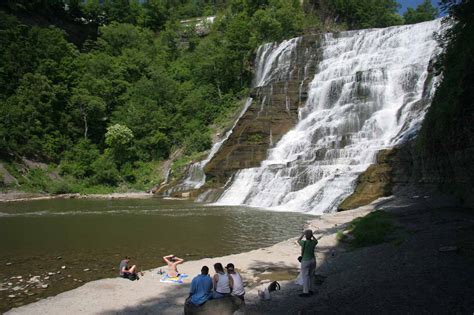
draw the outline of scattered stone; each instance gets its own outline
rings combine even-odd
[[[9,286],[12,286],[14,284],[10,282],[6,284]]]
[[[61,274],[61,271],[57,271],[56,275],[57,274]]]
[[[50,276],[54,275],[54,273],[52,272],[48,272],[49,277]]]
[[[416,195],[411,198],[416,199],[417,199],[421,196]]]
[[[43,284],[42,286],[41,284],[41,288],[45,289],[48,288],[49,285],[47,284]]]
[[[71,277],[70,273],[69,275],[67,275],[68,278],[72,278]]]
[[[13,286],[13,291],[18,291],[22,289],[20,286],[15,286],[14,288]]]
[[[12,276],[12,277],[9,278],[11,279],[16,279],[16,276]]]
[[[44,280],[49,280],[50,278],[51,277],[48,276],[44,277]]]
[[[34,276],[30,278],[28,282],[33,283],[41,282],[40,281],[40,276]]]
[[[63,258],[61,256],[57,256],[56,258],[57,260],[61,260]]]
[[[87,268],[82,271],[86,272],[91,271],[89,270],[91,269]]]
[[[19,282],[22,283],[23,281],[23,279],[20,279]]]
[[[8,295],[9,298],[15,298],[15,295],[11,294],[13,295]]]
[[[62,270],[66,269],[66,267],[64,264],[62,267],[61,265],[61,269],[64,269]]]
[[[75,278],[72,280],[77,282],[78,280]]]
[[[4,265],[9,266],[13,265],[12,264],[11,262],[8,262]]]
[[[446,252],[457,251],[458,249],[458,247],[456,246],[443,246],[439,248],[439,251],[442,252]]]
[[[77,281],[81,283],[84,281],[80,279]]]

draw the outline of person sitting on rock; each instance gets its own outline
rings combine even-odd
[[[120,262],[119,269],[120,273],[120,277],[132,280],[139,280],[139,278],[137,272],[137,266],[135,265],[129,266],[130,257],[126,256],[125,256],[123,260]]]
[[[215,299],[222,298],[230,295],[232,291],[233,283],[233,278],[229,275],[224,272],[224,269],[221,263],[217,263],[213,265],[216,273],[213,277],[213,289],[214,287],[213,298]]]
[[[175,277],[179,276],[179,271],[178,273],[177,266],[178,264],[182,264],[184,261],[185,260],[174,255],[168,255],[163,257],[163,260],[167,263],[168,267],[167,276],[172,278]]]
[[[191,286],[189,296],[186,300],[186,304],[191,304],[195,306],[200,306],[207,302],[208,300],[212,298],[212,293],[213,283],[211,278],[209,275],[209,269],[206,265],[201,268],[201,274],[192,279]]]
[[[235,271],[234,264],[230,263],[228,263],[226,267],[228,274],[232,279],[232,284],[233,282],[231,295],[240,298],[243,302],[244,300],[245,291],[243,281],[240,274],[239,273]]]

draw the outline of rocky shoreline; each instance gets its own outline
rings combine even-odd
[[[77,193],[73,194],[62,194],[54,195],[35,193],[13,192],[0,193],[0,202],[13,202],[24,201],[37,200],[60,199],[139,199],[152,198],[154,194],[143,192],[132,192],[122,193],[100,194],[81,194]]]

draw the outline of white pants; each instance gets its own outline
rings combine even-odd
[[[301,275],[303,279],[303,293],[308,293],[311,289],[312,282],[312,278],[313,278],[316,266],[316,262],[315,259],[312,259],[308,261],[302,261],[301,264]]]

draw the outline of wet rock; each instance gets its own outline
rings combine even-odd
[[[61,271],[57,271],[56,274],[61,274]]]
[[[71,277],[70,273],[69,275],[67,275],[68,278],[72,278]]]
[[[9,298],[15,298],[16,296],[12,294],[13,295],[8,295]]]
[[[11,262],[8,262],[4,265],[9,266],[13,265],[12,264]]]
[[[52,276],[56,273],[51,272],[48,272],[49,277],[50,276]]]
[[[49,287],[49,285],[48,284],[44,284],[40,286],[42,287],[41,288],[45,289]]]
[[[22,279],[22,278],[21,274],[20,276],[15,277],[18,279]]]
[[[51,277],[48,276],[44,277],[44,280],[49,280],[50,278]]]
[[[40,282],[40,276],[35,276],[31,277],[28,281],[30,283],[36,283]]]
[[[86,268],[82,271],[87,272],[91,270],[88,268]]]
[[[13,291],[18,291],[22,289],[20,286],[15,286],[14,288],[13,286]]]
[[[6,284],[9,286],[12,286],[14,284],[10,282]]]
[[[63,258],[61,256],[57,256],[56,258],[57,260],[61,260]]]
[[[66,267],[64,264],[62,267],[61,265],[61,269],[64,269],[62,270],[66,269]]]

